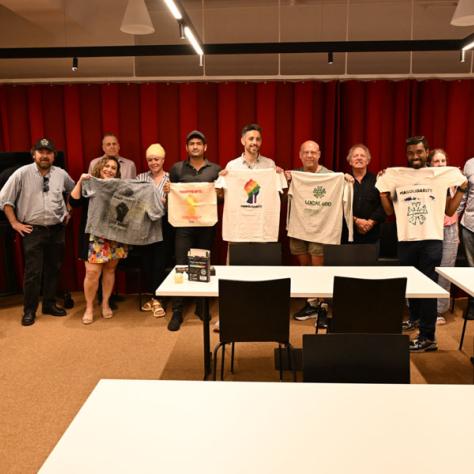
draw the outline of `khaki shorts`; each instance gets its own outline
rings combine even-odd
[[[300,255],[309,254],[312,256],[323,256],[323,244],[312,242],[302,240],[290,237],[289,239],[290,247],[290,251],[292,255]]]

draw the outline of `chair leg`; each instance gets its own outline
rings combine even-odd
[[[221,368],[221,381],[225,380],[224,379],[224,372],[225,354],[225,343],[223,343],[222,346],[222,351]]]
[[[294,360],[293,362],[293,355],[294,353],[293,348],[290,343],[287,343],[287,352],[289,371],[290,369],[293,373],[293,381],[295,382],[297,381],[296,376],[296,364]]]
[[[281,351],[282,353],[282,347],[281,343],[278,343],[278,349],[279,367],[279,378],[281,383],[283,380],[283,371],[282,360],[282,356]]]
[[[462,349],[465,333],[467,322],[467,320],[464,314],[464,321],[461,336],[459,347],[460,352]]]
[[[231,344],[231,368],[230,370],[233,375],[234,373],[234,362],[235,348],[235,344],[233,341]]]
[[[217,377],[217,356],[219,348],[222,346],[222,343],[218,343],[220,344],[217,344],[213,352],[213,380],[216,381]]]

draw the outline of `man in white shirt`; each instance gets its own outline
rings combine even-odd
[[[121,179],[135,179],[136,175],[137,175],[135,163],[131,160],[119,156],[120,146],[118,139],[113,133],[107,133],[103,136],[102,143],[102,147],[104,155],[91,160],[87,173],[92,174],[94,167],[103,157],[107,156],[116,158],[120,164]]]
[[[449,216],[453,215],[459,204],[467,186],[466,181],[459,171],[439,168],[430,168],[432,176],[427,176],[423,169],[427,166],[429,151],[428,142],[422,135],[406,139],[406,151],[409,169],[419,170],[420,179],[409,178],[410,173],[405,168],[391,169],[400,175],[395,189],[386,178],[387,172],[378,178],[376,186],[379,190],[382,204],[387,215],[394,214],[393,199],[397,199],[396,210],[398,236],[398,254],[401,265],[413,266],[433,280],[437,281],[435,267],[440,265],[442,254],[443,225],[444,213]],[[436,351],[438,347],[435,338],[437,311],[437,299],[409,299],[410,319],[402,325],[405,330],[412,330],[419,326],[419,335],[410,344],[410,351],[415,352]],[[443,188],[441,193],[436,188],[435,173],[452,173],[454,178],[442,181]],[[459,185],[458,190],[452,199],[448,192],[450,185]],[[437,198],[441,194],[442,202]],[[444,205],[444,196],[447,197]],[[407,179],[403,178],[406,173]]]

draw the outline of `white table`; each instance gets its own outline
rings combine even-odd
[[[425,385],[294,384],[290,383],[196,382],[120,380],[101,380],[91,394],[40,470],[40,474],[128,473],[151,474],[159,473],[232,474],[254,473],[265,474],[348,474],[396,474],[414,472],[418,474],[445,474],[453,471],[472,472],[472,443],[474,432],[474,386]]]
[[[245,280],[265,280],[291,277],[291,297],[300,297],[309,298],[313,297],[330,298],[333,294],[333,284],[334,276],[380,279],[407,277],[406,298],[448,298],[450,294],[415,268],[408,266],[370,266],[358,267],[302,266],[216,266],[216,276],[211,277],[211,281],[207,283],[188,281],[185,274],[184,283],[175,283],[175,269],[171,272],[156,291],[156,295],[163,296],[200,297],[206,302],[203,306],[205,315],[203,317],[204,379],[211,373],[211,363],[209,325],[207,297],[218,297],[218,279]]]
[[[436,272],[443,277],[460,288],[468,294],[474,297],[474,267],[436,267]]]

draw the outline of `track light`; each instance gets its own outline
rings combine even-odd
[[[198,55],[202,56],[204,53],[201,46],[194,35],[194,34],[191,29],[187,26],[184,27],[184,32],[186,37],[191,44],[195,51]]]
[[[183,18],[183,16],[178,7],[174,1],[175,0],[164,0],[165,3],[175,19],[178,20],[184,19]]]
[[[178,23],[179,27],[179,31],[180,39],[184,39],[186,38],[184,30],[184,23],[180,22]]]
[[[327,60],[328,64],[333,64],[334,60],[334,57],[333,52],[328,52],[328,56]]]
[[[78,59],[77,57],[73,57],[72,62],[72,68],[71,68],[73,72],[77,72],[78,70]]]
[[[463,49],[461,50],[460,51],[460,57],[459,61],[462,63],[466,62],[465,61],[465,50]]]

